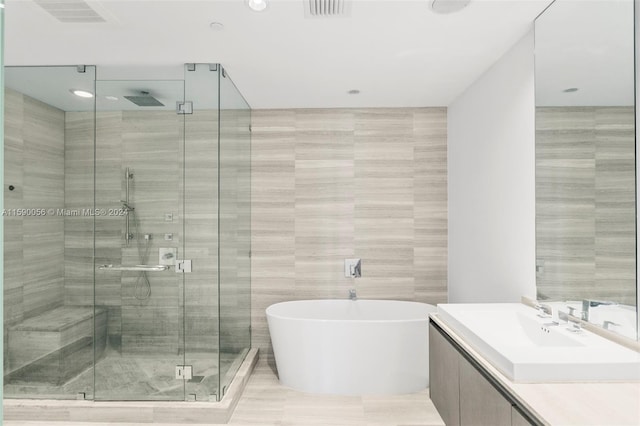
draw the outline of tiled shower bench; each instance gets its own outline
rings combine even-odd
[[[44,382],[56,385],[61,385],[91,366],[94,360],[94,315],[95,317],[95,354],[96,358],[102,354],[106,346],[107,328],[107,311],[103,308],[84,306],[61,306],[25,320],[18,324],[11,326],[8,331],[9,347],[9,374],[5,379]]]

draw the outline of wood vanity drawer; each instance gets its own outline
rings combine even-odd
[[[429,331],[429,358],[430,398],[447,426],[512,426],[541,425],[541,422],[526,414],[526,410],[519,406],[515,399],[503,388],[469,355],[434,322],[430,320]]]

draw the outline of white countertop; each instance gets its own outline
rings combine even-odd
[[[640,382],[555,383],[515,383],[510,380],[481,356],[463,340],[434,313],[429,316],[454,340],[488,372],[511,393],[514,398],[531,412],[541,421],[546,424],[556,426],[613,426],[640,425]]]

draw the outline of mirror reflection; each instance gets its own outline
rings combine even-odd
[[[634,28],[633,2],[629,0],[588,2],[557,0],[535,21],[536,116],[536,262],[538,299],[556,301],[571,308],[584,319],[628,337],[637,338],[637,319],[635,197]]]

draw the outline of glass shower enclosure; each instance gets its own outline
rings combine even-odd
[[[250,108],[220,64],[186,64],[183,69],[149,70],[150,79],[139,69],[100,70],[93,67],[6,67],[5,215],[4,328],[4,397],[109,400],[165,400],[220,401],[250,346]]]

